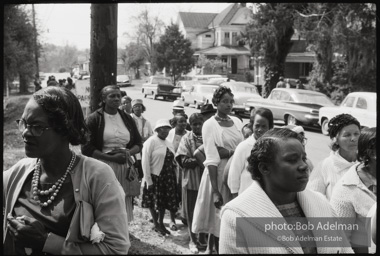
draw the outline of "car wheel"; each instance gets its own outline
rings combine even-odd
[[[289,125],[298,125],[298,123],[295,117],[291,115],[288,115],[286,120],[286,124]]]
[[[144,89],[142,89],[142,93],[144,93]]]
[[[328,134],[329,136],[328,130],[328,126],[329,120],[326,118],[325,118],[322,123],[321,128],[321,130],[322,134],[327,136]]]

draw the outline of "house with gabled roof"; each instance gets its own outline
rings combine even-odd
[[[264,69],[260,64],[260,60],[253,59],[248,45],[239,45],[237,38],[251,20],[251,9],[246,7],[246,3],[233,3],[218,14],[212,13],[203,13],[181,12],[178,15],[177,23],[183,35],[192,42],[192,47],[195,51],[194,55],[197,56],[203,55],[210,59],[214,59],[219,56],[222,61],[226,63],[227,68],[218,70],[219,74],[227,75],[228,74],[235,79],[240,80],[244,80],[244,73],[249,72],[255,77],[255,84],[264,84]],[[289,78],[306,79],[308,76],[315,58],[315,53],[306,51],[306,44],[305,40],[300,40],[299,36],[295,34],[292,39],[294,43],[292,48],[286,59],[285,72],[285,77]]]

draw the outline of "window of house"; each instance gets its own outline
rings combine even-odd
[[[312,65],[314,64],[310,63],[300,63],[300,77],[308,77],[311,70],[312,70]]]
[[[233,45],[237,45],[238,41],[237,43],[237,34],[238,36],[237,32],[232,32],[232,43]]]
[[[225,32],[225,38],[230,38],[230,33],[229,32]]]
[[[367,101],[363,98],[358,98],[358,100],[356,106],[357,108],[362,109],[367,109]]]
[[[211,38],[211,34],[206,34],[205,37],[207,38]]]

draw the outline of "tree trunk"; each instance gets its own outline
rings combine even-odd
[[[100,90],[107,85],[116,85],[117,63],[117,13],[118,9],[117,4],[91,4],[91,30],[90,65],[90,108],[91,112],[95,111],[99,106],[101,99]]]
[[[28,93],[28,85],[30,81],[29,80],[26,75],[20,75],[19,78],[19,92],[20,94],[24,94]]]

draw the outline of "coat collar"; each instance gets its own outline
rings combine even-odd
[[[258,181],[254,180],[250,187],[247,188],[243,193],[233,200],[228,203],[222,210],[229,209],[237,213],[242,217],[263,218],[271,218],[269,219],[277,218],[282,223],[286,223],[284,218],[277,208],[264,191]],[[332,217],[333,215],[331,208],[326,200],[325,204],[321,204],[322,197],[315,192],[305,189],[305,190],[297,193],[297,199],[304,213],[307,218],[314,217]],[[278,241],[278,236],[284,236],[288,237],[295,234],[290,230],[272,230],[265,232],[265,228],[264,223],[259,223],[253,219],[248,219],[249,223],[265,233],[270,237],[276,241]],[[303,253],[301,246],[297,240],[292,242],[283,242],[284,247],[295,253]],[[326,231],[320,230],[313,230],[314,235],[317,237],[324,237]],[[325,250],[329,251],[329,248],[318,248],[318,252],[325,251]]]

